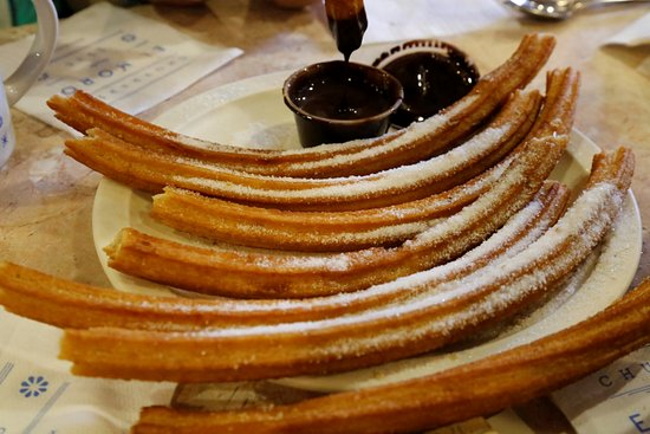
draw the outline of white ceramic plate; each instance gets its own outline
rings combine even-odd
[[[429,374],[445,368],[478,359],[565,328],[605,308],[626,291],[636,272],[641,252],[641,221],[634,196],[630,193],[620,222],[592,268],[587,271],[577,285],[580,289],[573,292],[567,291],[517,328],[489,342],[450,352],[419,357],[368,369],[321,377],[300,377],[280,380],[285,385],[320,391],[335,391],[373,386]],[[154,122],[169,128],[189,135],[219,142],[266,148],[288,148],[297,146],[297,137],[291,114],[283,104],[280,88],[286,72],[252,78],[212,90],[188,100],[162,115]],[[107,267],[103,248],[110,243],[121,228],[129,226],[151,234],[197,243],[149,218],[151,197],[104,178],[98,187],[93,210],[93,228],[95,244],[108,278],[117,289],[137,293],[170,294],[166,287],[121,274]],[[552,175],[572,187],[578,187],[587,175],[591,162],[591,158],[598,148],[583,135],[575,131],[568,152]]]

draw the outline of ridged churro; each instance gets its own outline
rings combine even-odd
[[[241,147],[212,143],[184,136],[126,114],[82,92],[78,92],[70,97],[54,96],[47,102],[60,120],[85,133],[94,128],[98,128],[126,142],[174,155],[214,162],[225,167],[251,173],[290,177],[330,177],[368,174],[402,165],[414,163],[445,151],[466,138],[482,123],[499,108],[516,89],[522,88],[534,78],[549,57],[556,42],[552,36],[531,34],[523,37],[519,47],[504,64],[481,78],[469,94],[439,114],[404,130],[375,139],[362,140],[306,149],[279,151],[246,149]],[[395,140],[409,134],[409,139]]]
[[[136,146],[132,146],[101,131],[91,130],[88,137],[66,140],[66,153],[87,166],[121,183],[151,192],[160,192],[165,185],[189,189],[208,195],[235,201],[283,208],[322,211],[371,208],[419,199],[463,183],[497,163],[524,138],[537,118],[540,96],[535,92],[517,92],[498,115],[485,128],[456,148],[435,158],[377,173],[363,176],[323,179],[276,177],[242,173],[231,169],[207,165],[201,161],[163,154]],[[550,86],[561,86],[569,79],[559,74],[552,76]],[[395,140],[402,141],[407,135]]]
[[[566,282],[614,229],[631,183],[635,158],[628,148],[595,155],[589,178],[569,200],[569,188],[547,178],[565,152],[571,134],[580,76],[571,69],[549,71],[545,96],[523,89],[543,67],[555,43],[553,36],[527,35],[509,60],[482,78],[468,95],[428,120],[377,138],[296,150],[249,149],[191,138],[126,114],[80,91],[69,97],[53,96],[48,102],[58,118],[85,135],[66,141],[66,153],[87,166],[130,187],[154,193],[152,216],[170,227],[226,245],[171,241],[126,227],[106,249],[109,267],[136,277],[210,296],[191,298],[132,294],[61,279],[15,264],[0,262],[0,303],[7,311],[64,329],[59,358],[70,361],[75,375],[147,381],[200,382],[250,381],[300,375],[320,375],[372,367],[442,349],[530,312]],[[650,279],[620,301],[579,324],[539,340],[466,365],[411,380],[360,391],[335,394],[290,405],[237,411],[202,412],[164,407],[144,408],[133,433],[258,432],[408,432],[427,429],[490,413],[561,387],[650,341]]]
[[[629,150],[620,147],[615,153],[596,155],[588,185],[558,223],[514,258],[484,269],[480,269],[458,280],[442,283],[435,290],[393,305],[327,320],[248,327],[237,327],[196,332],[162,332],[105,328],[66,331],[62,344],[61,357],[74,363],[73,372],[80,375],[151,380],[189,382],[235,381],[309,374],[322,374],[376,365],[430,351],[465,337],[488,324],[510,317],[546,294],[573,272],[611,230],[629,188],[634,168],[634,157]],[[408,277],[386,285],[411,285]]]
[[[94,287],[58,278],[10,263],[0,264],[0,303],[9,311],[35,320],[63,328],[115,327],[164,331],[199,330],[207,328],[320,320],[358,312],[412,297],[426,290],[422,285],[401,288],[375,287],[362,291],[319,298],[298,300],[244,300],[189,298],[148,296]],[[428,271],[428,287],[434,279],[439,282],[459,278],[481,267],[489,266],[496,261],[511,258],[544,233],[560,216],[564,210],[569,196],[567,188],[556,182],[548,182],[536,197],[495,234],[480,245],[460,258]]]
[[[453,216],[421,233],[396,248],[370,248],[349,252],[315,255],[304,254],[296,255],[273,252],[255,252],[227,251],[187,245],[151,236],[129,228],[123,230],[106,250],[110,267],[122,272],[172,286],[208,294],[247,298],[295,298],[321,296],[341,292],[350,292],[428,268],[457,257],[480,242],[505,223],[509,217],[526,204],[535,194],[563,154],[569,139],[577,95],[578,79],[574,72],[568,70],[552,74],[561,78],[564,98],[545,109],[548,113],[522,145],[525,149],[519,152],[502,176],[485,194]]]
[[[281,405],[269,408],[213,412],[163,407],[151,407],[143,409],[140,419],[133,429],[135,434],[158,433],[192,433],[196,432],[265,433],[296,432],[353,434],[386,432],[397,433],[417,432],[443,426],[478,416],[490,415],[510,406],[523,403],[562,387],[604,367],[630,352],[650,342],[650,280],[644,280],[637,288],[605,310],[569,328],[532,342],[474,362],[421,378],[363,390],[334,394],[289,405]]]
[[[449,216],[485,192],[510,162],[508,158],[467,182],[420,200],[403,202],[397,205],[355,211],[303,212],[248,205],[208,197],[181,189],[167,188],[163,194],[154,197],[152,216],[173,228],[212,240],[241,245],[286,250],[309,251],[345,251],[380,245],[395,245],[436,223],[433,219]],[[569,117],[573,116],[566,106],[567,101],[573,101],[577,92],[577,76],[566,71],[556,71],[548,75],[546,104],[536,120],[536,129],[558,119],[557,110],[564,110]],[[453,158],[452,154],[444,154],[440,159]]]
[[[568,140],[568,136],[546,136],[528,143],[530,150],[521,153],[489,191],[456,214],[395,248],[370,248],[357,251],[319,255],[237,251],[189,245],[148,235],[131,228],[123,229],[106,249],[109,266],[121,272],[183,289],[209,294],[245,298],[296,298],[320,296],[342,292],[350,292],[416,272],[452,259],[473,247],[498,228],[515,212],[532,198],[563,153]]]

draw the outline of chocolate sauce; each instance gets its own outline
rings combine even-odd
[[[346,120],[359,119],[374,116],[388,110],[392,104],[384,96],[371,86],[362,82],[352,86],[338,77],[333,77],[322,81],[319,85],[319,91],[308,97],[301,108],[315,116],[331,119]]]
[[[404,90],[404,99],[401,107],[392,117],[393,123],[400,126],[406,126],[415,121],[421,121],[435,114],[467,94],[475,84],[478,78],[478,73],[473,66],[469,67],[467,59],[452,55],[448,56],[434,52],[423,51],[406,54],[391,61],[382,68],[391,74],[401,82]]]
[[[326,74],[314,77],[313,81],[307,85],[303,85],[303,89],[299,97],[303,102],[300,106],[305,111],[314,116],[330,119],[345,120],[351,120],[365,118],[377,115],[388,110],[395,101],[395,97],[377,88],[376,84],[371,82],[364,71],[347,63],[331,64]]]
[[[351,54],[361,46],[364,34],[368,24],[364,6],[361,9],[348,17],[342,18],[337,18],[332,16],[328,13],[327,17],[330,30],[336,42],[338,51],[343,54],[345,61],[349,61]]]

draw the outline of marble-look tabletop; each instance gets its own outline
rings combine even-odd
[[[500,64],[515,48],[523,34],[533,31],[549,32],[557,36],[557,47],[548,64],[548,68],[570,66],[582,71],[582,86],[575,126],[604,150],[623,145],[632,148],[636,154],[637,166],[633,187],[643,222],[650,221],[650,116],[650,77],[641,74],[636,68],[650,53],[650,46],[631,48],[603,46],[604,41],[650,9],[642,6],[583,14],[567,22],[539,22],[513,17],[512,21],[498,26],[446,38],[469,53],[483,72]],[[109,285],[98,259],[92,237],[91,216],[94,194],[102,176],[66,157],[62,151],[62,142],[68,135],[13,108],[12,113],[18,143],[16,152],[6,166],[0,169],[0,260],[11,261],[65,278],[101,286]],[[270,72],[295,69],[308,63],[339,57],[324,22],[319,2],[302,10],[282,10],[260,0],[252,2],[246,17],[246,32],[235,32],[204,8],[181,9],[145,6],[132,9],[138,13],[160,20],[201,41],[241,47],[244,54],[179,94],[141,114],[143,118],[150,120],[188,98],[227,83]],[[517,408],[518,413],[531,424],[540,423],[539,412],[557,414],[543,399],[533,405]],[[650,253],[644,249],[634,282],[650,274]],[[30,27],[0,31],[0,44],[32,31]],[[357,59],[371,59],[382,48],[368,45],[356,53]],[[552,418],[543,418],[547,431],[561,430],[562,423]],[[644,247],[650,239],[646,225],[642,228]],[[532,86],[541,86],[539,77]]]

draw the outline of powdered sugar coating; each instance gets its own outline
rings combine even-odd
[[[235,171],[220,168],[183,157],[177,157],[177,163],[197,166],[215,174],[214,178],[179,175],[171,177],[175,182],[195,190],[213,192],[213,194],[253,199],[262,196],[269,198],[295,198],[309,201],[314,199],[335,197],[342,198],[364,197],[394,191],[402,191],[412,188],[432,179],[451,175],[461,167],[466,166],[469,161],[474,161],[498,141],[511,126],[507,124],[497,128],[487,128],[463,144],[442,155],[421,162],[390,169],[371,175],[324,179],[282,178],[260,175],[245,175]],[[219,179],[219,172],[235,174],[239,177],[261,182],[281,180],[284,188],[251,187],[245,183],[235,183]],[[292,184],[299,185],[301,188],[291,189]],[[406,134],[395,140],[404,140]],[[267,186],[273,186],[268,182]]]
[[[428,270],[402,277],[392,282],[373,286],[364,290],[351,293],[341,293],[326,297],[307,299],[280,299],[272,301],[242,300],[223,299],[220,303],[224,309],[239,312],[250,312],[268,310],[276,310],[313,309],[337,305],[344,306],[385,294],[391,294],[395,295],[401,293],[408,297],[418,293],[431,281],[441,281],[471,266],[484,256],[488,255],[507,242],[515,233],[519,233],[536,216],[542,211],[542,205],[538,200],[534,200],[509,220],[505,226],[478,246],[459,258]],[[517,253],[545,231],[546,227],[542,224],[537,226],[516,243],[503,253],[503,258],[507,258]]]
[[[374,334],[361,339],[357,336],[351,339],[356,347],[380,345],[384,339],[407,339],[417,338],[418,334],[434,332],[443,333],[462,327],[476,319],[492,313],[545,286],[546,281],[565,268],[568,261],[578,263],[586,258],[611,225],[616,214],[610,211],[620,209],[623,197],[615,186],[609,183],[602,183],[584,192],[556,225],[518,254],[476,271],[461,279],[442,283],[409,299],[408,303],[400,302],[363,312],[325,320],[262,326],[242,327],[196,332],[196,335],[213,338],[294,333],[322,333],[326,329],[340,330],[355,325],[405,316],[426,309],[441,309],[447,304],[469,297],[478,297],[469,309],[453,310],[447,315],[433,316],[415,331],[410,323],[405,337],[391,329],[381,334]],[[420,280],[419,285],[425,285],[445,269],[440,267],[375,287],[373,291],[394,291],[414,286],[413,279]],[[340,354],[347,351],[344,343],[331,347],[322,347],[324,351]],[[575,240],[570,250],[563,247],[569,240]],[[516,280],[510,280],[513,275],[519,276]],[[532,266],[543,262],[544,266]]]

